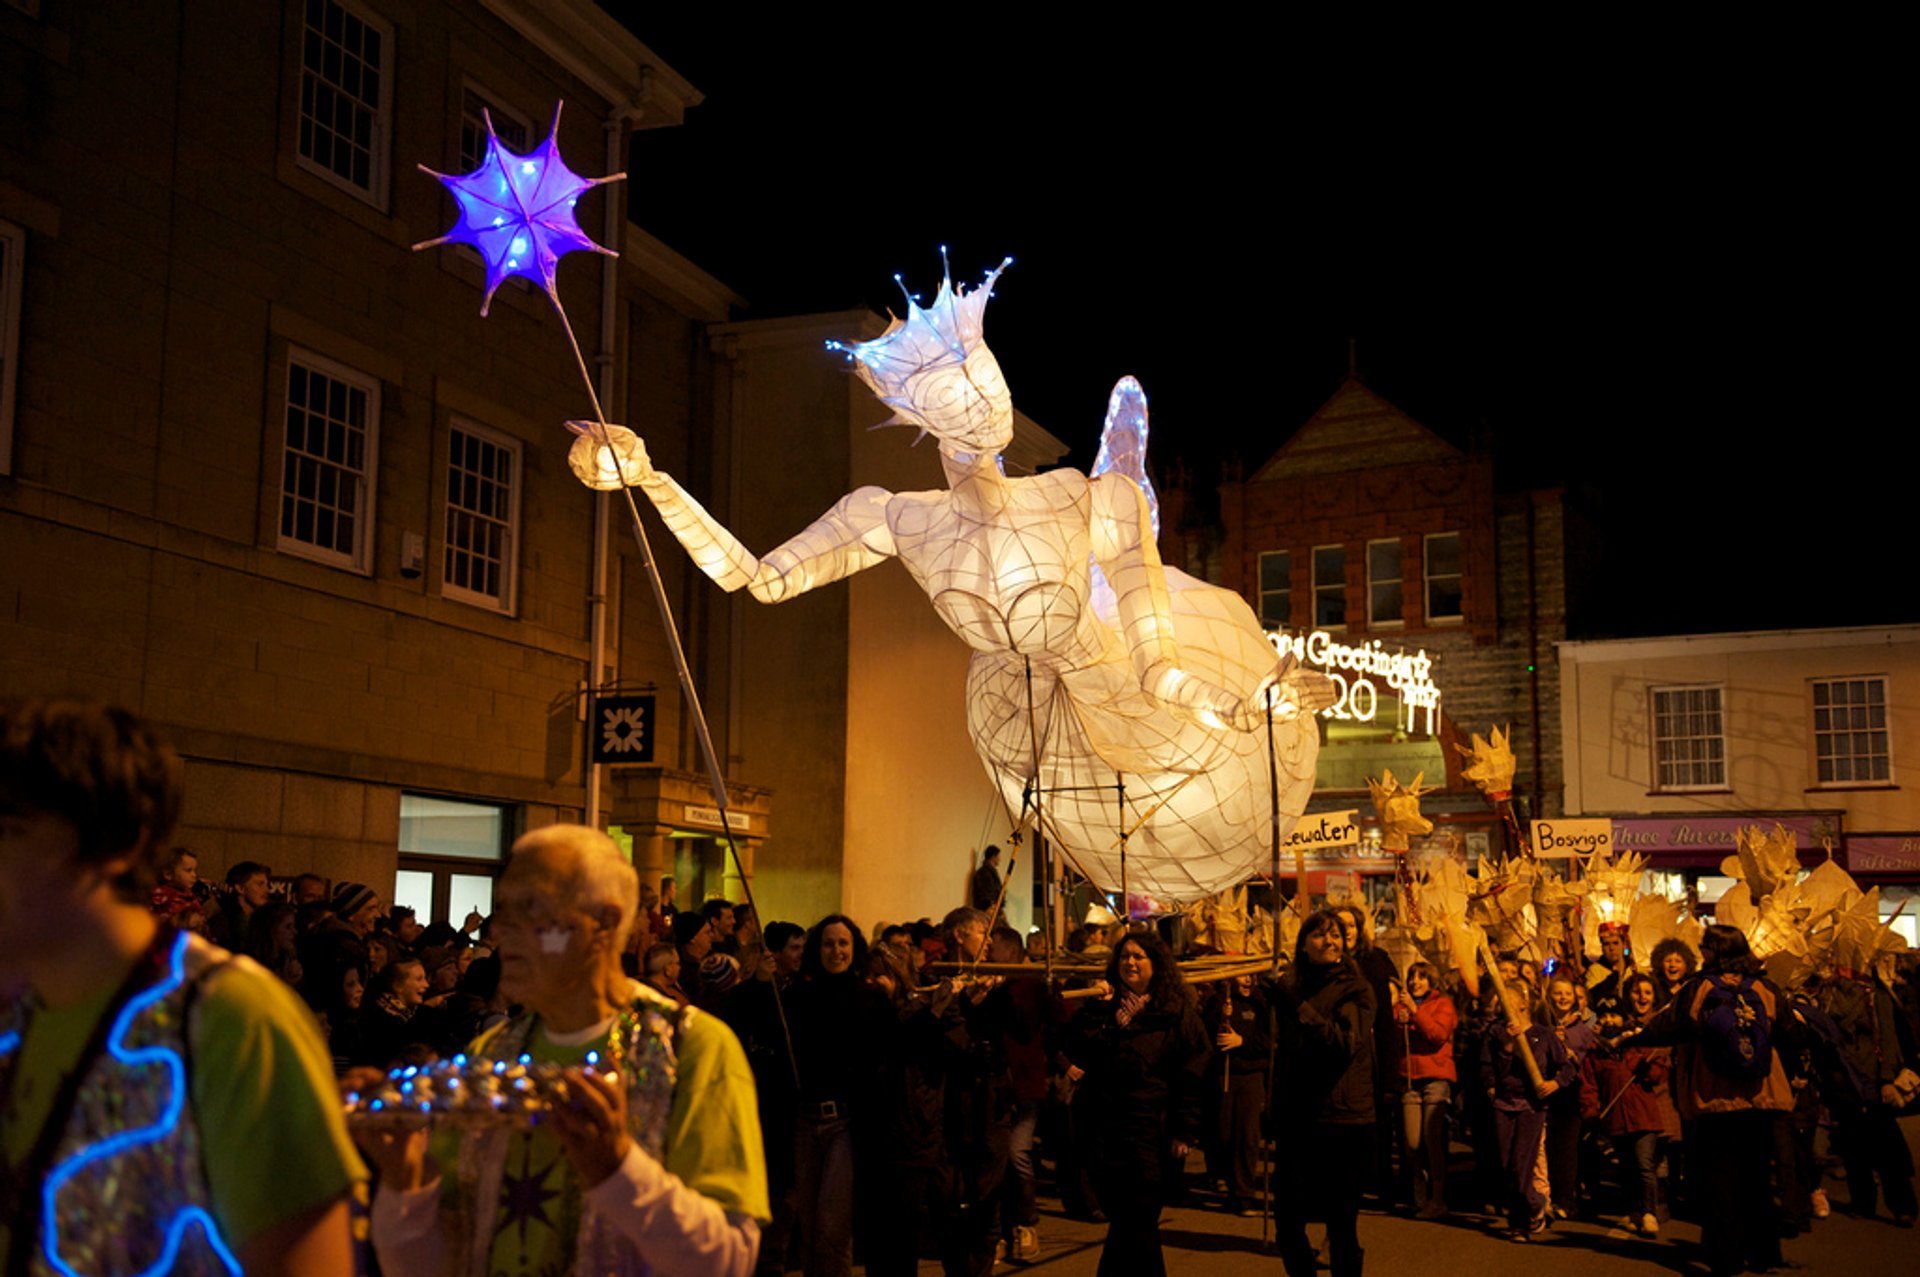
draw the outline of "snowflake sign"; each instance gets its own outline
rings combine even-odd
[[[450,176],[419,166],[453,193],[460,219],[446,235],[414,245],[416,250],[450,242],[473,247],[485,261],[487,275],[481,316],[487,315],[493,294],[507,277],[517,275],[536,281],[558,305],[554,271],[561,256],[574,251],[590,251],[617,257],[616,253],[593,242],[578,226],[573,209],[581,193],[595,186],[624,179],[624,173],[589,179],[568,169],[558,150],[557,131],[562,103],[558,103],[548,138],[536,149],[520,155],[504,147],[494,131],[490,115],[485,116],[488,133],[487,151],[478,168],[465,176]]]

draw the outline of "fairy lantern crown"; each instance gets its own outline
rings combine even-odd
[[[995,282],[1012,259],[1008,257],[974,288],[955,287],[946,272],[931,306],[922,308],[910,293],[905,318],[896,317],[881,337],[851,346],[831,341],[828,346],[849,356],[854,373],[894,412],[893,422],[917,426],[960,451],[980,454],[1000,452],[1012,438],[1012,401],[1004,377],[983,336],[983,314]]]

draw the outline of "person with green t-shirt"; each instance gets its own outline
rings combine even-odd
[[[346,1133],[327,1051],[309,1012],[279,980],[251,961],[164,925],[146,907],[180,809],[182,762],[149,725],[124,710],[78,701],[41,700],[0,707],[0,991],[0,1093],[0,1254],[8,1274],[124,1276],[148,1273],[345,1277],[353,1269],[348,1200],[366,1173]]]
[[[470,1044],[473,1057],[553,1062],[564,1066],[569,1098],[533,1128],[364,1134],[362,1145],[380,1168],[371,1235],[383,1272],[461,1277],[565,1277],[569,1274],[688,1274],[745,1277],[753,1271],[761,1222],[769,1218],[765,1165],[752,1075],[737,1039],[721,1020],[674,1002],[624,975],[619,960],[638,911],[638,876],[609,837],[587,827],[562,825],[531,832],[517,842],[495,892],[492,925],[502,964],[502,989],[524,1011]]]

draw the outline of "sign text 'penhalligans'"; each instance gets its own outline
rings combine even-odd
[[[1352,645],[1341,643],[1324,629],[1293,635],[1276,629],[1267,634],[1276,651],[1324,672],[1340,689],[1335,703],[1321,713],[1324,717],[1365,722],[1373,722],[1378,711],[1378,683],[1383,683],[1397,696],[1401,709],[1395,725],[1432,735],[1435,731],[1441,694],[1431,677],[1433,661],[1423,649],[1414,653],[1386,649],[1379,640]],[[1424,718],[1415,717],[1424,710]]]

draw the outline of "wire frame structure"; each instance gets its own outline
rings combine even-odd
[[[901,494],[870,486],[849,493],[811,525],[765,555],[755,555],[670,477],[651,468],[642,441],[625,429],[580,430],[569,465],[590,488],[640,487],[695,563],[720,586],[772,604],[834,582],[894,557],[900,560],[951,631],[972,649],[965,708],[972,743],[1011,811],[1036,821],[1076,868],[1098,886],[1184,902],[1215,894],[1265,868],[1273,841],[1289,832],[1311,793],[1318,743],[1313,712],[1329,701],[1327,680],[1278,656],[1244,599],[1162,565],[1154,542],[1152,505],[1142,487],[1147,403],[1136,382],[1123,381],[1110,400],[1104,474],[1061,469],[1030,477],[1008,477],[998,459],[1014,432],[1011,394],[983,334],[983,310],[1004,264],[973,290],[944,281],[930,307],[913,300],[880,338],[851,346],[829,343],[902,422],[936,438],[948,488]]]

